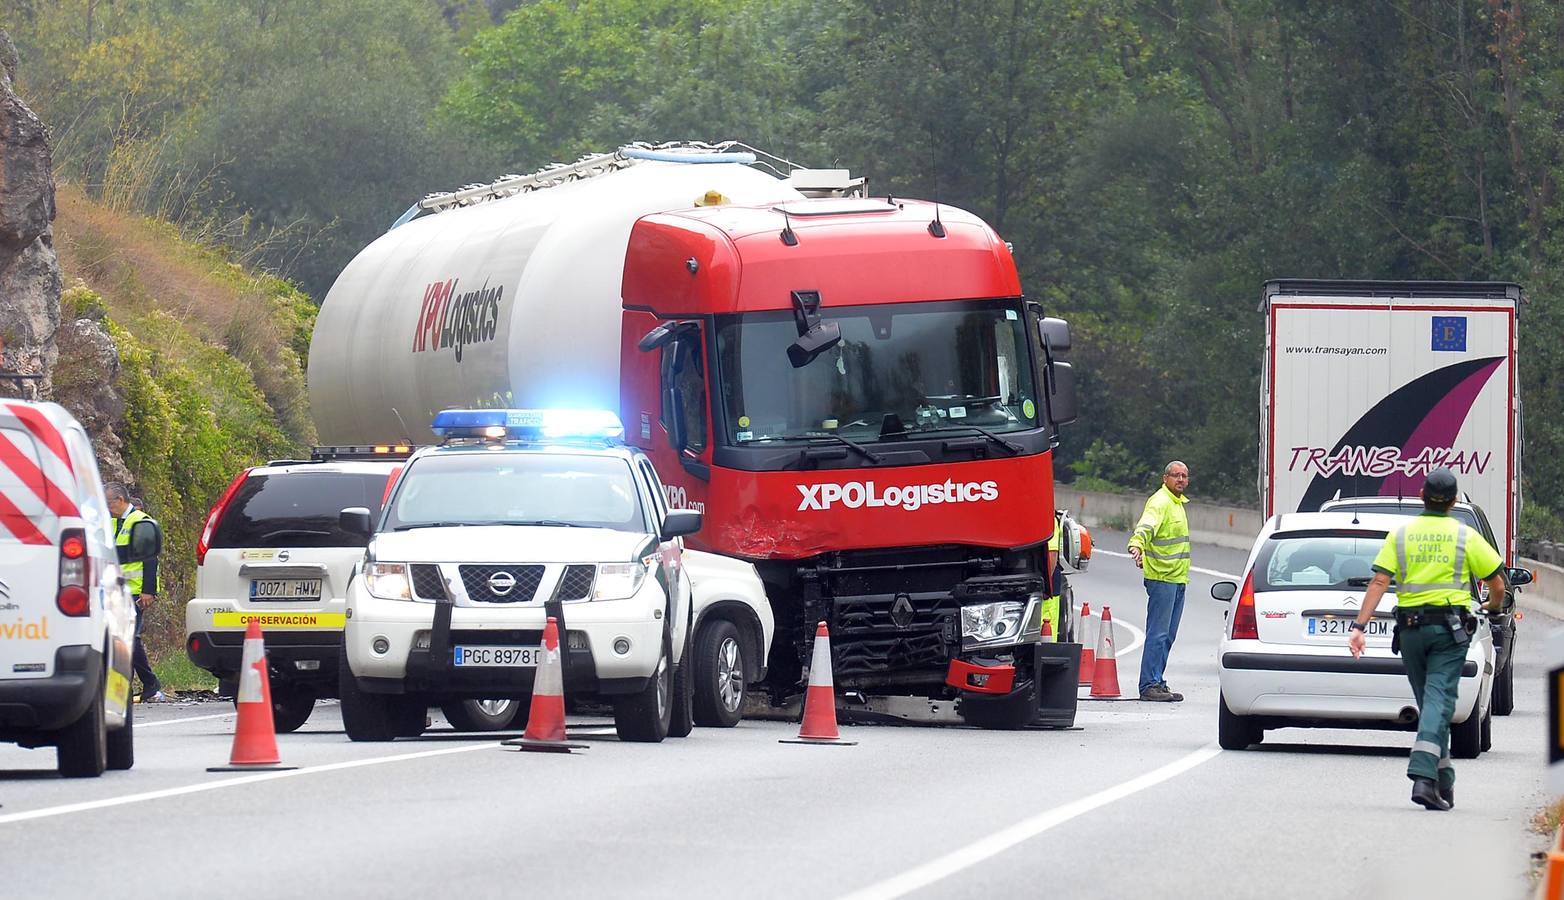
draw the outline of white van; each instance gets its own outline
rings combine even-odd
[[[68,777],[97,777],[107,768],[129,769],[133,763],[131,687],[134,609],[117,561],[112,524],[90,441],[80,424],[59,404],[0,400],[0,739],[29,748],[56,746],[59,774]]]

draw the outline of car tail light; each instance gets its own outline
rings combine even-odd
[[[62,531],[60,547],[59,582],[57,597],[57,606],[61,613],[70,617],[80,617],[90,615],[90,600],[88,589],[92,581],[92,560],[88,557],[84,529],[73,528]]]
[[[197,564],[202,566],[216,527],[232,498],[254,468],[246,468],[233,479],[217,502],[209,510],[202,533],[198,541],[196,549]]]
[[[1251,572],[1244,580],[1233,615],[1231,639],[1249,639],[1258,640],[1258,635],[1253,584],[1253,573]]]

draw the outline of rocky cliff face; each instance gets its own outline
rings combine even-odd
[[[0,381],[0,396],[47,397],[57,350],[55,339],[59,323],[59,298],[62,286],[50,228],[54,215],[54,191],[49,130],[16,95],[12,87],[17,55],[8,35],[0,29],[0,370],[42,375],[41,382]]]

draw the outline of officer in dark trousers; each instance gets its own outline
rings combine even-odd
[[[1407,772],[1413,783],[1411,801],[1433,811],[1453,808],[1455,775],[1449,755],[1451,721],[1457,700],[1460,672],[1477,622],[1471,610],[1473,578],[1486,582],[1490,609],[1501,608],[1506,591],[1500,555],[1481,535],[1447,515],[1457,496],[1457,481],[1448,469],[1440,468],[1428,473],[1421,494],[1426,511],[1387,536],[1373,565],[1375,573],[1350,631],[1349,646],[1354,658],[1361,656],[1366,644],[1364,629],[1392,580],[1396,579],[1396,640],[1420,711],[1417,737],[1412,746]]]

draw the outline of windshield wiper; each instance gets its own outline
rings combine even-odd
[[[1366,586],[1372,582],[1372,576],[1356,576],[1347,579],[1347,585],[1354,587],[1359,587]]]
[[[1015,455],[1025,450],[1024,446],[1004,438],[993,432],[979,426],[963,424],[964,425],[950,425],[918,429],[913,433],[924,434],[936,432],[965,430],[979,434],[987,439],[1008,449]]]
[[[476,526],[490,524],[494,523],[486,523],[455,521],[438,521],[436,522],[429,522],[405,524],[396,526],[393,530],[398,532],[402,531],[427,528]]]
[[[523,520],[499,522],[494,524],[521,526],[564,527],[594,527],[579,523],[548,519],[542,520]]]
[[[883,460],[882,456],[858,443],[839,435],[829,434],[811,434],[809,435],[786,435],[782,439],[807,440],[812,441],[829,440],[838,442],[860,454],[873,463],[879,465]]]

